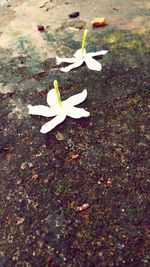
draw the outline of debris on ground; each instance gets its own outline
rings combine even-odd
[[[68,15],[70,18],[75,18],[79,16],[80,14],[78,11],[76,12],[74,12]]]
[[[39,25],[37,26],[38,30],[38,31],[42,32],[45,31],[45,27],[43,25]]]
[[[79,155],[78,154],[74,154],[71,156],[72,160],[74,160],[78,159]]]
[[[85,21],[81,20],[76,20],[72,21],[66,22],[62,24],[62,29],[68,28],[71,27],[78,29],[85,29],[86,23]]]
[[[108,20],[104,17],[99,17],[101,18],[96,18],[91,21],[92,26],[95,27],[103,27],[107,25],[108,24]]]
[[[82,204],[82,205],[77,207],[76,210],[76,211],[80,212],[84,211],[89,208],[89,204],[87,203],[86,203]]]

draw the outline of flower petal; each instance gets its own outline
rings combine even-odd
[[[103,55],[107,54],[108,50],[100,50],[102,51],[95,52],[87,53],[87,56],[94,57]]]
[[[84,57],[82,56],[85,56],[86,52],[85,48],[82,54],[82,50],[80,47],[80,49],[76,51],[73,55],[74,57],[79,59],[80,57],[80,59]]]
[[[87,90],[85,89],[80,93],[76,94],[68,98],[67,100],[63,101],[63,105],[65,106],[66,105],[71,106],[75,106],[81,103],[86,99],[87,95]]]
[[[64,62],[67,63],[74,63],[76,59],[72,57],[73,58],[61,58],[57,56],[56,57],[56,61],[57,65],[58,65]]]
[[[63,67],[59,69],[64,72],[68,72],[72,69],[76,68],[82,65],[84,61],[84,59],[83,58],[74,59],[77,60],[72,64],[66,67]]]
[[[64,113],[62,114],[57,116],[50,121],[43,125],[40,131],[41,133],[45,133],[49,132],[59,124],[65,120],[66,116]]]
[[[100,63],[91,57],[90,56],[86,56],[85,59],[86,64],[89,69],[94,70],[100,71],[102,68],[101,63]]]
[[[49,106],[55,108],[56,111],[59,107],[59,105],[56,93],[55,89],[52,89],[48,92],[47,97],[47,102]]]
[[[52,109],[43,105],[37,105],[35,106],[30,105],[26,106],[29,108],[29,114],[34,115],[41,115],[39,116],[49,117],[57,115],[57,113],[56,109]]]
[[[78,119],[82,117],[87,117],[91,114],[83,108],[71,107],[73,108],[68,109],[67,116],[72,117],[70,118]]]

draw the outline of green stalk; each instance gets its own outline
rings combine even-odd
[[[60,106],[61,107],[62,107],[62,103],[59,90],[58,85],[58,81],[56,80],[54,80],[54,87],[56,94],[58,102]]]
[[[87,31],[88,32],[86,28],[84,31],[82,42],[82,48],[81,46],[82,52],[82,54],[83,56],[85,44],[87,35]]]

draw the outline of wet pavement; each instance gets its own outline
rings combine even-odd
[[[0,113],[1,119],[0,160],[1,175],[0,182],[0,267],[25,266],[49,267],[60,266],[74,267],[79,266],[86,267],[99,266],[149,266],[149,221],[148,217],[149,195],[149,170],[150,162],[149,157],[150,135],[149,127],[150,107],[149,78],[149,14],[150,6],[149,1],[90,1],[37,1],[9,0],[0,2],[0,92],[1,106]],[[58,80],[62,97],[64,99],[87,88],[88,96],[82,106],[91,113],[90,117],[74,120],[68,117],[63,124],[58,125],[53,131],[45,135],[40,133],[40,128],[48,119],[38,116],[29,116],[27,105],[46,104],[46,97],[48,90],[52,88],[54,79]],[[71,57],[76,50],[80,49],[84,28],[88,29],[86,47],[87,51],[98,51],[102,49],[110,50],[100,61],[103,67],[101,72],[91,71],[84,65],[67,73],[61,72],[56,64],[55,55]],[[91,20],[100,16],[108,18],[108,26],[92,29]],[[80,16],[74,19],[69,19],[68,14],[79,10]],[[38,26],[43,26],[44,30],[40,31]]]

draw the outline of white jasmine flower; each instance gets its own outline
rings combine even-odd
[[[41,133],[45,133],[49,132],[59,124],[64,121],[67,116],[72,117],[70,118],[78,119],[82,117],[87,117],[91,114],[83,108],[80,108],[74,107],[79,104],[85,100],[87,96],[87,91],[86,89],[82,91],[82,92],[68,98],[67,100],[61,101],[60,93],[58,87],[58,83],[56,79],[54,82],[54,89],[52,89],[48,92],[47,97],[47,102],[49,106],[40,105],[34,106],[28,105],[29,110],[29,114],[36,115],[38,115],[46,117],[51,117],[56,116],[52,120],[43,125],[40,131]]]
[[[87,53],[85,49],[84,49],[87,32],[87,30],[85,30],[82,42],[82,48],[76,51],[76,52],[73,56],[75,57],[69,58],[61,58],[57,56],[56,57],[57,64],[60,64],[64,62],[67,63],[71,63],[69,66],[60,68],[61,71],[66,72],[70,71],[72,69],[76,68],[80,66],[85,62],[88,68],[92,70],[100,71],[102,68],[101,63],[95,60],[93,57],[104,55],[108,52],[107,50],[103,50],[96,52]]]

